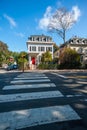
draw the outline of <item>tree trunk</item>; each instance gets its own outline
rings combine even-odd
[[[63,37],[64,45],[66,40],[66,36],[65,33],[66,35],[66,30],[64,29],[63,33]]]

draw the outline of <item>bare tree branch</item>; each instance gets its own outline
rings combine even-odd
[[[57,33],[63,40],[64,44],[65,43],[66,35],[66,31],[71,28],[74,23],[76,22],[73,17],[72,13],[67,11],[65,8],[61,8],[57,10],[56,11],[50,19],[49,25],[48,26],[48,30],[51,32]]]

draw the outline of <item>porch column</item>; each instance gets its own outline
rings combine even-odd
[[[31,70],[31,56],[29,54],[29,67]]]

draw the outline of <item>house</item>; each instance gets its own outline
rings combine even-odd
[[[26,41],[27,45],[28,52],[29,62],[29,68],[31,69],[35,69],[37,66],[38,65],[40,64],[41,60],[42,53],[45,53],[46,51],[50,51],[51,55],[52,53],[52,59],[53,57],[53,46],[54,42],[52,41],[52,37],[43,35],[31,35],[28,39],[27,43]]]
[[[83,38],[75,37],[70,39],[66,42],[66,43],[61,45],[59,50],[59,54],[57,55],[59,55],[64,47],[68,47],[77,51],[80,55],[80,59],[83,64],[85,64],[83,63],[87,64],[87,38]]]

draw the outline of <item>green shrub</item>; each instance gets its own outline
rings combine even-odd
[[[40,69],[58,69],[60,67],[58,66],[60,65],[56,64],[48,63],[50,64],[40,63],[37,68]]]

